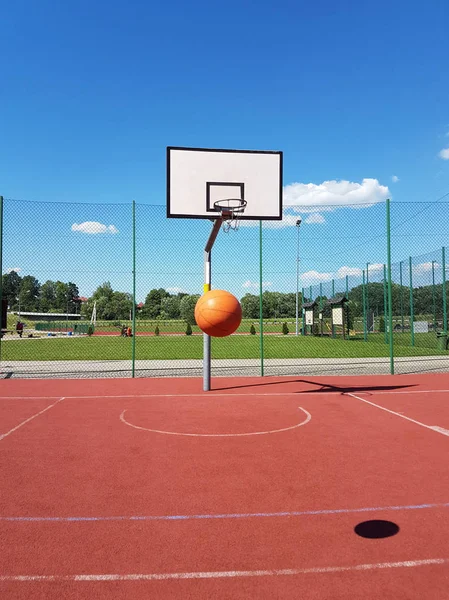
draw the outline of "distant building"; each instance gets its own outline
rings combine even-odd
[[[71,320],[69,321],[79,320],[82,318],[80,314],[76,313],[48,313],[32,312],[20,311],[20,319],[29,319],[35,321],[62,321]],[[14,310],[12,314],[19,316],[19,312]]]

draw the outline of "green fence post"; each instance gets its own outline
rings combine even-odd
[[[370,265],[369,261],[366,265],[366,307],[367,321],[369,322],[371,321],[369,313],[369,263]],[[370,328],[368,325],[367,329],[368,335],[370,332]]]
[[[135,378],[135,365],[136,343],[136,221],[135,206],[135,202],[133,199],[132,206],[132,233],[133,255],[133,265],[132,269],[133,277],[133,297],[132,320],[132,335],[133,333],[132,342],[132,377]]]
[[[435,280],[435,261],[432,261],[432,293],[433,315],[433,330],[436,331],[437,324],[436,317],[436,301]]]
[[[363,274],[362,293],[363,315],[364,340],[367,341],[367,324],[366,303],[366,299],[365,278],[365,270],[363,270]]]
[[[413,290],[413,286],[412,263],[412,259],[413,258],[409,257],[409,274],[410,296],[410,317],[411,339],[411,344],[412,348],[415,344],[414,329],[414,309]]]
[[[387,257],[388,279],[388,301],[389,343],[390,365],[390,374],[394,375],[394,350],[393,327],[393,315],[392,292],[392,276],[391,253],[391,238],[390,215],[390,199],[386,199],[386,209],[387,213],[386,215],[387,237]]]
[[[322,316],[323,307],[323,285],[321,281],[320,286],[320,301],[319,310],[322,317],[323,315]],[[323,332],[323,318],[320,319],[320,335],[322,338]]]
[[[346,284],[345,291],[345,296],[348,300],[349,294],[349,277],[350,276],[346,275],[345,280],[345,286]]]
[[[303,337],[305,334],[305,326],[304,309],[303,307],[301,311],[302,319],[302,325],[301,329]],[[304,295],[305,293],[305,289],[303,286],[302,291],[302,304],[304,304],[305,299]]]
[[[336,280],[332,279],[332,297],[335,297],[335,281]]]
[[[2,310],[3,306],[2,304],[3,294],[2,284],[3,270],[2,256],[3,244],[3,196],[0,196],[0,310]],[[0,362],[1,360],[2,338],[0,334]]]
[[[387,268],[385,264],[383,266],[383,281],[384,303],[384,310],[383,312],[385,336],[385,343],[388,344],[388,338],[387,315]]]
[[[264,377],[264,343],[263,320],[263,296],[262,298],[263,290],[263,258],[262,245],[263,241],[262,228],[262,222],[260,219],[259,224],[259,310],[260,332],[260,360],[261,376]]]
[[[404,332],[404,313],[403,292],[403,285],[402,264],[402,260],[399,264],[400,280],[400,301],[401,321],[401,330],[403,334]]]
[[[443,273],[442,274],[443,278],[442,282],[443,304],[443,333],[447,335],[448,330],[447,325],[447,302],[446,279],[446,267],[445,246],[442,249],[442,269]]]

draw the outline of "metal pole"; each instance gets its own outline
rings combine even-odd
[[[203,332],[203,391],[210,391],[211,387],[211,337]],[[211,289],[211,251],[204,250],[204,274],[205,272],[204,293],[205,293]]]
[[[364,341],[367,341],[367,324],[366,303],[366,299],[365,278],[365,270],[363,270],[363,274],[362,293],[363,315],[364,337]]]
[[[443,279],[442,283],[443,303],[443,333],[447,335],[448,330],[447,325],[447,302],[446,279],[446,265],[445,246],[442,249],[442,263]]]
[[[412,263],[412,259],[413,258],[409,257],[409,274],[410,296],[410,316],[411,338],[411,346],[415,346],[414,329],[414,311],[413,290],[413,286]]]
[[[260,344],[261,376],[264,377],[264,350],[263,327],[263,262],[263,249],[262,220],[259,223],[259,305],[260,327]]]
[[[349,294],[349,277],[347,274],[345,278],[345,283],[346,287],[345,288],[345,295],[348,300]]]
[[[435,280],[435,261],[432,261],[432,292],[433,314],[433,330],[436,331],[437,324],[436,315],[436,301]]]
[[[387,199],[386,203],[387,217],[386,215],[387,235],[387,257],[388,279],[388,304],[389,326],[389,342],[390,364],[390,373],[394,375],[394,354],[393,331],[392,294],[391,249],[391,238],[390,215],[390,199]]]
[[[132,225],[133,247],[133,265],[132,269],[133,277],[133,294],[132,317],[132,378],[136,377],[135,376],[135,366],[136,344],[136,219],[135,202],[133,199],[132,206]]]
[[[332,279],[332,297],[335,297],[335,281],[336,280]]]
[[[388,338],[387,315],[387,268],[385,264],[383,266],[383,281],[384,303],[384,308],[383,312],[384,326],[385,339],[385,343],[388,344]]]

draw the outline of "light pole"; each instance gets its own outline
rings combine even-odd
[[[19,290],[18,300],[19,304],[18,311],[18,317],[20,321],[21,309],[21,293]],[[30,290],[26,290],[23,294],[24,296],[29,294],[30,292]]]
[[[295,225],[297,229],[297,245],[296,268],[296,327],[295,331],[297,337],[299,334],[299,259],[299,234],[300,226],[302,221],[301,218],[298,218]]]
[[[368,329],[368,335],[370,332],[370,326],[371,322],[369,312],[369,267],[370,263],[368,262],[367,261],[366,268],[366,310],[367,314],[368,326],[367,331]],[[373,334],[374,332],[374,325],[373,327]],[[374,324],[374,319],[373,321],[373,326]]]

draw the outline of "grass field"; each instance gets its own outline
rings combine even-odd
[[[1,356],[3,361],[13,360],[32,361],[61,360],[110,360],[131,359],[132,351],[132,339],[115,336],[84,337],[70,338],[48,338],[13,340],[3,340],[1,344]],[[348,340],[315,337],[277,336],[268,336],[264,337],[265,358],[341,358],[388,357],[389,347],[385,343],[383,334],[371,334],[368,338],[368,342],[355,338]],[[203,341],[201,336],[152,336],[150,337],[136,337],[136,359],[201,359],[203,350]],[[213,339],[212,354],[213,358],[256,358],[260,357],[259,336],[234,336],[227,338]],[[441,355],[436,346],[435,337],[432,348],[422,344],[419,335],[427,336],[431,334],[415,334],[416,346],[412,347],[405,343],[395,343],[395,356]],[[395,334],[395,341],[399,337],[405,342],[405,336]]]

